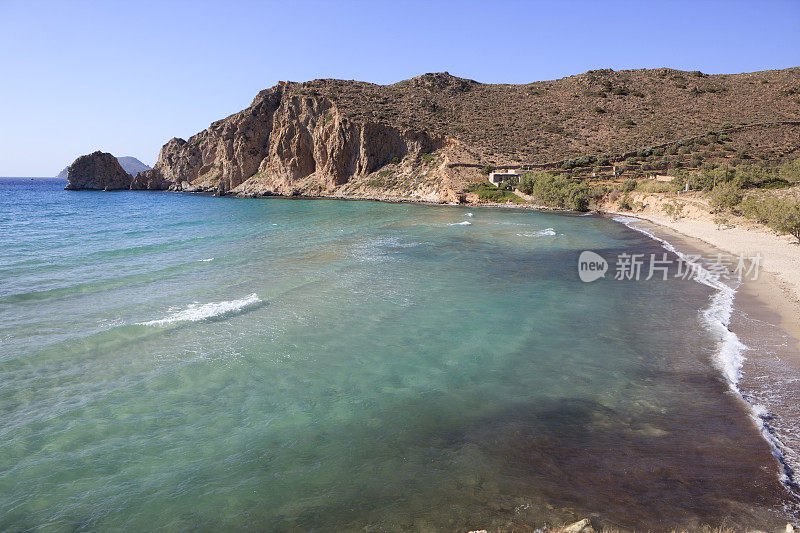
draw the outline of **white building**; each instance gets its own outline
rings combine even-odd
[[[518,170],[504,170],[500,171],[491,172],[488,178],[489,182],[496,186],[500,186],[504,182],[511,180],[514,185],[518,184],[519,175],[523,173]]]

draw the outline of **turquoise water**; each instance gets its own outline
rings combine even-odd
[[[580,251],[662,253],[659,244],[622,225],[600,217],[512,210],[313,200],[219,198],[166,192],[62,192],[64,181],[2,179],[0,187],[0,530],[91,530],[459,530],[553,524],[595,513],[605,524],[661,530],[679,525],[778,523],[785,496],[774,459],[740,399],[730,393],[713,362],[717,341],[701,324],[698,311],[709,303],[710,288],[687,280],[580,283],[575,266]]]

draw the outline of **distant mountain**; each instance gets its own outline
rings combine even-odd
[[[123,156],[116,158],[125,172],[135,177],[137,173],[151,169],[152,168],[131,156]],[[67,177],[69,166],[63,169],[56,177],[59,178],[66,179]]]
[[[117,157],[117,159],[124,170],[129,174],[133,176],[140,172],[151,169],[151,167],[143,163],[134,157],[130,156],[124,156],[120,157]]]

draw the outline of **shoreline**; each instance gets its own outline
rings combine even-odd
[[[754,280],[744,280],[740,285],[733,287],[719,281],[694,279],[716,290],[707,307],[700,311],[710,329],[715,329],[718,336],[718,367],[733,393],[745,404],[752,420],[769,446],[781,469],[780,481],[793,501],[786,510],[788,515],[797,517],[800,510],[800,446],[790,440],[791,436],[779,430],[774,420],[787,412],[779,399],[772,405],[762,405],[763,397],[753,394],[752,383],[746,383],[747,372],[765,373],[769,370],[761,359],[776,355],[789,365],[785,368],[795,374],[793,380],[800,383],[800,342],[795,332],[782,327],[784,322],[799,315],[790,314],[796,303],[786,291],[786,285],[769,273]],[[674,228],[640,216],[631,216],[625,213],[604,212],[601,216],[606,216],[659,242],[667,250],[682,256],[689,252],[702,251],[732,253],[699,237],[685,234]],[[770,328],[769,335],[783,334],[785,339],[793,341],[776,347],[773,353],[760,353],[757,347],[750,347],[758,338],[760,331],[746,331],[741,323],[742,319],[731,315],[740,315],[762,324],[762,330]],[[788,409],[790,415],[794,415],[789,424],[798,420],[798,413]],[[650,227],[639,227],[628,223],[632,221],[642,222]],[[769,293],[769,298],[764,298],[764,293]]]
[[[759,292],[769,293],[768,306],[773,307],[780,318],[780,326],[790,333],[800,348],[800,244],[792,242],[793,238],[783,235],[779,235],[759,224],[742,219],[724,229],[720,229],[711,219],[710,214],[683,217],[675,221],[664,215],[651,212],[630,213],[605,210],[598,213],[604,216],[620,216],[642,220],[659,227],[664,231],[697,241],[705,245],[732,256],[761,254],[762,262],[758,280],[754,280],[758,286]]]

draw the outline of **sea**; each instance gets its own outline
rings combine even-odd
[[[618,276],[613,264],[626,254],[680,263],[681,252],[625,219],[532,210],[311,199],[249,199],[151,191],[64,191],[64,179],[1,178],[0,195],[0,531],[399,531],[542,530],[587,517],[598,527],[659,531],[702,526],[770,529],[798,519],[791,467],[753,400],[737,389],[746,347],[729,328],[736,286],[680,276],[676,265],[665,275]],[[608,270],[591,282],[579,279],[579,256],[589,250],[609,261]]]

